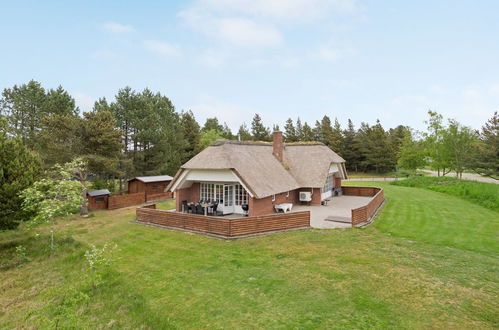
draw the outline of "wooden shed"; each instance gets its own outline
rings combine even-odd
[[[159,198],[164,197],[170,197],[171,193],[165,192],[166,188],[169,184],[173,178],[167,175],[160,175],[156,176],[141,176],[133,178],[128,180],[128,194],[144,192],[147,200],[155,199],[153,198],[155,197]]]
[[[109,190],[105,189],[101,189],[103,190],[98,190],[88,191],[87,194],[88,208],[91,210],[103,209],[107,209],[108,205],[108,199],[110,194]]]

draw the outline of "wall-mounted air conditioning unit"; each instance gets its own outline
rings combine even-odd
[[[299,192],[299,200],[302,202],[310,202],[312,199],[311,192]]]

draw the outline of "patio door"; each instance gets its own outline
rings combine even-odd
[[[223,209],[223,214],[227,214],[234,213],[234,189],[235,185],[233,184],[225,184],[224,187]]]

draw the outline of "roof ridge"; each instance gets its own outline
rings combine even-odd
[[[213,145],[211,146],[222,146],[227,144],[238,145],[245,145],[266,146],[272,146],[273,144],[272,142],[262,141],[245,141],[231,140],[227,140],[223,139],[225,140],[217,140],[211,144]],[[325,144],[321,142],[315,141],[305,141],[303,142],[286,142],[285,141],[284,146],[316,146],[318,145],[325,146]]]

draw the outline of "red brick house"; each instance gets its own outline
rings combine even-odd
[[[165,191],[168,186],[173,178],[167,175],[159,175],[157,176],[141,176],[133,178],[128,180],[128,186],[127,193],[130,194],[144,192],[146,200],[152,196],[169,195]]]
[[[218,200],[218,212],[225,214],[237,213],[244,214],[243,205],[249,205],[248,216],[255,216],[273,213],[275,204],[288,203],[300,203],[319,204],[341,192],[341,180],[347,178],[344,159],[322,143],[313,142],[307,143],[284,143],[282,132],[273,132],[273,143],[240,141],[218,141],[195,156],[181,167],[167,189],[175,193],[177,211],[182,211],[182,201],[195,202],[202,200]]]

